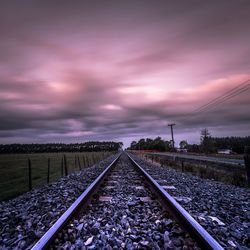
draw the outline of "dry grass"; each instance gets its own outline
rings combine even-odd
[[[243,187],[247,187],[246,175],[244,167],[240,166],[223,165],[206,162],[199,162],[197,161],[189,162],[178,160],[173,160],[169,158],[159,156],[145,155],[140,155],[148,160],[159,163],[162,166],[167,166],[178,170],[184,172],[188,172],[192,174],[206,179],[210,179],[223,182],[229,184],[231,184]]]

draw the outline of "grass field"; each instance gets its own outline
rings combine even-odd
[[[50,157],[50,182],[58,180],[61,176],[61,162],[63,155],[66,155],[68,168],[68,174],[73,172],[79,170],[78,159],[79,158],[82,169],[92,165],[97,162],[107,157],[112,153],[109,152],[86,152],[82,153],[49,153],[27,154],[6,154],[0,155],[0,201],[9,199],[17,196],[29,190],[28,179],[28,158],[31,162],[32,176],[32,187],[34,188],[47,183],[48,159]],[[78,160],[75,163],[75,158]]]
[[[157,162],[159,165],[166,166],[179,170],[183,172],[188,172],[199,177],[223,182],[228,184],[232,184],[237,186],[246,187],[247,183],[245,167],[237,165],[224,164],[208,162],[202,162],[195,160],[191,161],[183,160],[174,160],[170,158],[172,157],[167,158],[159,155],[155,156],[145,154],[140,154],[141,157],[145,157],[149,161]]]

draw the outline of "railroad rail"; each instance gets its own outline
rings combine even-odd
[[[146,181],[150,185],[150,189],[151,189],[155,192],[156,196],[160,198],[161,204],[167,207],[167,209],[176,219],[179,223],[193,238],[199,245],[203,249],[223,249],[223,247],[198,223],[185,209],[181,207],[179,203],[164,190],[162,186],[161,186],[134,160],[132,155],[126,153],[123,157],[128,157],[131,163],[137,171]],[[57,236],[59,232],[63,229],[76,214],[90,203],[90,200],[97,191],[98,189],[103,183],[106,177],[110,174],[122,155],[119,155],[96,179],[82,194],[71,206],[55,223],[32,248],[34,250],[47,249]]]
[[[163,189],[161,185],[160,185],[130,156],[132,155],[127,155],[130,159],[137,167],[149,182],[158,194],[159,194],[163,201],[168,207],[172,212],[172,213],[181,223],[187,230],[190,234],[194,236],[195,238],[201,245],[202,246],[207,249],[223,249],[217,241],[198,223],[180,204],[170,195]]]

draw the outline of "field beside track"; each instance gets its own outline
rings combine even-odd
[[[0,201],[7,200],[15,197],[25,192],[29,191],[28,173],[28,158],[31,162],[32,186],[34,188],[40,186],[47,183],[48,163],[48,159],[50,159],[50,182],[58,180],[61,176],[61,162],[64,154],[66,156],[68,168],[68,174],[73,172],[79,170],[79,161],[82,169],[91,166],[97,162],[109,156],[112,152],[82,152],[80,153],[46,153],[24,154],[0,154]]]
[[[225,162],[221,161],[221,158],[218,158],[218,161],[207,161],[204,159],[199,160],[199,158],[195,158],[197,156],[201,157],[204,155],[197,155],[199,154],[194,155],[194,158],[191,157],[193,155],[188,155],[190,157],[185,157],[185,154],[155,153],[145,153],[132,151],[136,154],[141,157],[142,157],[151,162],[154,162],[161,166],[165,166],[173,168],[183,172],[188,172],[199,177],[223,182],[227,184],[234,185],[242,187],[247,187],[247,183],[246,170],[244,165],[234,164],[229,162]]]

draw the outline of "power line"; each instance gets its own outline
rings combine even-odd
[[[220,100],[219,100],[215,103],[212,105],[206,107],[200,110],[199,112],[204,112],[212,109],[218,105],[223,103],[231,99],[236,96],[245,92],[250,88],[250,84],[248,85],[244,88],[239,90],[239,91],[236,92],[231,94],[231,95],[225,97]]]
[[[240,87],[240,86],[237,87],[216,98],[204,105],[203,105],[192,112],[200,112],[206,110],[206,109],[214,106],[218,104],[220,104],[236,96],[246,91],[250,88],[250,84],[245,84],[250,81],[249,80],[245,82],[244,83],[245,86]],[[242,85],[241,83],[240,85]]]
[[[235,87],[221,95],[213,99],[207,103],[186,114],[186,118],[185,118],[181,120],[185,120],[188,119],[191,115],[200,113],[208,111],[225,102],[231,99],[236,96],[245,92],[250,89],[250,79],[240,83],[239,85]]]
[[[226,96],[231,94],[236,91],[237,91],[242,88],[246,88],[245,87],[250,85],[248,84],[246,85],[246,82],[247,84],[250,80],[250,79],[247,80],[241,83],[237,86],[221,95],[222,96],[219,96],[213,99],[207,103],[198,108],[194,110],[195,111],[193,112],[198,111],[204,107],[205,107],[211,104],[211,105],[215,102],[216,102],[220,99],[226,97]],[[246,86],[244,86],[245,84]]]

